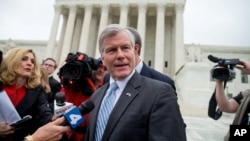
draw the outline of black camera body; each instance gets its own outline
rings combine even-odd
[[[88,56],[88,55],[85,54],[80,52],[76,52],[78,53],[69,53],[67,56],[66,60],[66,64],[62,67],[60,68],[59,73],[59,77],[64,79],[73,80],[79,80],[82,78],[91,77],[92,75],[92,70],[94,70],[98,69],[100,63],[98,60]]]
[[[211,77],[219,80],[226,81],[230,81],[234,79],[236,75],[236,73],[234,69],[234,68],[238,63],[239,65],[239,61],[238,57],[237,59],[228,59],[218,58],[211,55],[210,56],[209,54],[208,59],[211,61],[215,63],[219,63],[216,65],[215,65],[211,71]]]

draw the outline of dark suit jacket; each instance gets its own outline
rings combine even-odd
[[[49,84],[51,88],[51,92],[54,94],[57,94],[55,93],[60,92],[61,88],[61,86],[60,82],[53,78],[53,76],[49,77]]]
[[[19,113],[20,117],[23,117],[27,115],[31,115],[32,116],[32,120],[30,121],[22,127],[26,127],[19,130],[16,130],[14,134],[13,133],[14,141],[20,141],[24,139],[24,137],[28,135],[33,133],[35,131],[41,126],[51,121],[52,119],[53,114],[51,110],[48,105],[48,103],[42,88],[40,85],[39,87],[38,87],[34,89],[26,89],[26,95],[20,102],[16,107],[17,112]],[[0,139],[1,141],[1,137]]]
[[[58,91],[59,93],[61,89],[61,85],[60,82],[53,78],[53,76],[49,77],[49,83],[51,90],[51,92],[47,94],[46,95],[47,99],[52,110],[53,112],[54,110],[54,104],[55,96]]]
[[[173,87],[174,90],[176,90],[175,84],[173,80],[168,76],[159,72],[160,71],[156,71],[155,69],[148,67],[143,61],[143,66],[141,72],[139,73],[143,76],[144,76],[154,79],[164,82],[168,83],[169,84]]]
[[[141,71],[140,74],[140,75],[148,77],[154,79],[164,82],[168,83],[169,84],[173,87],[174,90],[176,90],[175,84],[173,80],[168,76],[159,72],[154,69],[149,67],[143,62],[143,66]],[[108,75],[105,75],[104,79],[104,83],[108,83],[110,78],[110,74],[106,74]]]
[[[111,113],[103,136],[102,141],[168,141],[186,141],[185,125],[180,112],[179,107],[177,103],[177,98],[173,89],[169,84],[165,83],[142,76],[136,72],[128,82],[125,88]],[[105,94],[109,84],[107,83],[101,87],[92,95],[92,99],[94,103],[95,107],[90,114],[90,120],[88,128],[86,135],[85,141],[93,141],[95,133],[97,118],[101,102]]]

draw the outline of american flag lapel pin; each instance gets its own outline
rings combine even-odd
[[[126,93],[126,94],[129,98],[131,95],[130,93]]]

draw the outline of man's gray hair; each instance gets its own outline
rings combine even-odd
[[[114,36],[118,34],[119,32],[124,31],[129,35],[129,38],[132,46],[134,49],[135,41],[133,34],[127,29],[118,24],[111,24],[107,26],[101,33],[99,37],[99,49],[100,55],[103,51],[103,40],[106,38]]]

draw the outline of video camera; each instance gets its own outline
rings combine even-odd
[[[99,62],[98,60],[88,56],[86,54],[79,52],[75,53],[70,53],[68,54],[66,59],[66,63],[59,71],[59,77],[62,78],[72,80],[78,80],[82,78],[89,77],[93,76],[92,75],[92,70],[97,70],[100,64],[100,60]]]
[[[239,65],[239,61],[238,57],[237,59],[228,59],[218,58],[211,55],[210,56],[209,54],[208,59],[211,61],[215,63],[219,63],[218,64],[214,66],[215,67],[211,70],[211,74],[212,78],[213,78],[225,81],[229,81],[235,78],[236,74],[234,68],[238,63]]]

